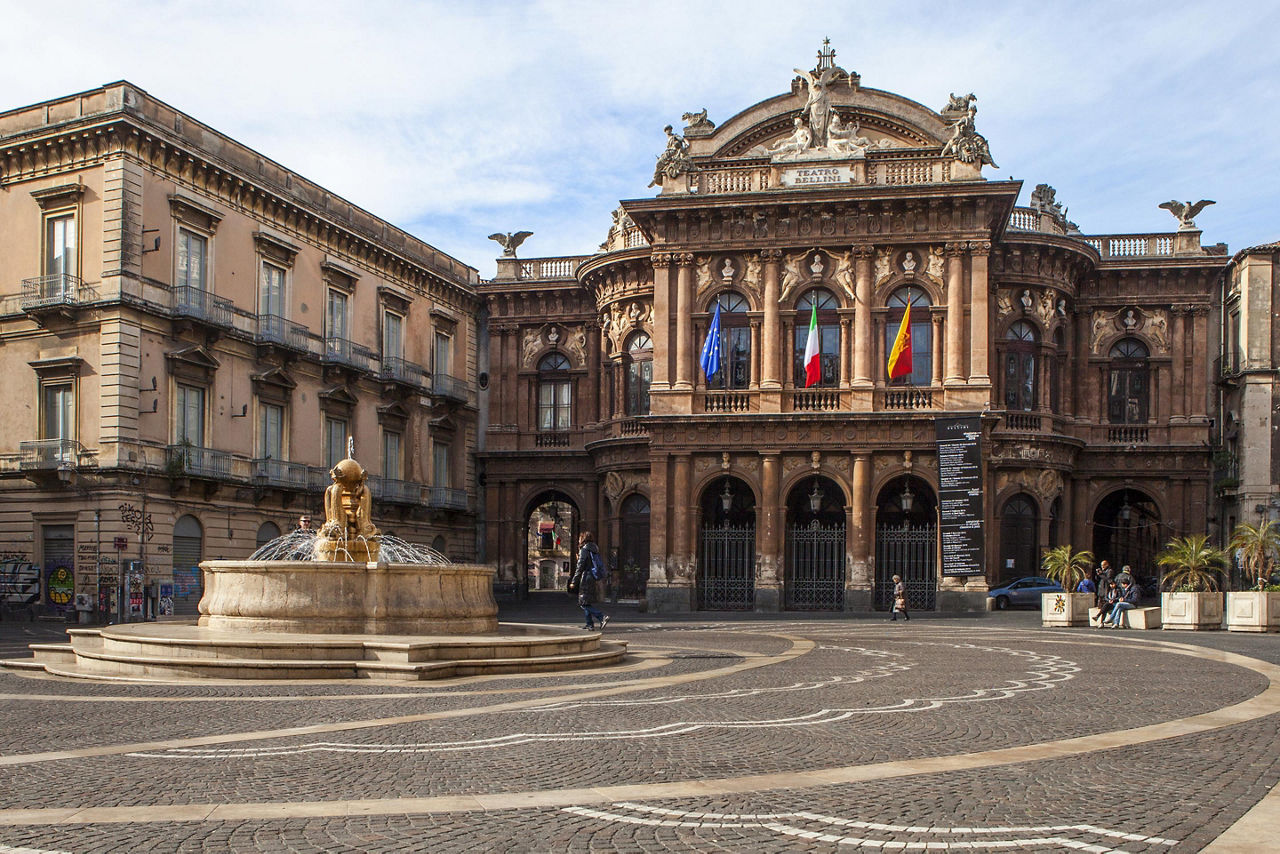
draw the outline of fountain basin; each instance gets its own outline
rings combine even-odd
[[[469,564],[440,565],[311,561],[219,561],[201,562],[206,589],[199,605],[200,627],[223,630],[325,634],[420,635],[489,633],[497,630],[497,605],[491,592],[495,568]]]

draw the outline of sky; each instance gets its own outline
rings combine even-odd
[[[1173,231],[1177,221],[1157,205],[1168,200],[1218,202],[1196,217],[1206,243],[1227,242],[1233,251],[1280,237],[1280,2],[984,2],[806,2],[523,2],[278,1],[33,3],[0,0],[0,111],[125,80],[491,276],[500,248],[485,237],[496,231],[532,230],[521,257],[590,254],[605,237],[617,200],[648,197],[655,158],[664,148],[663,126],[704,107],[718,124],[755,103],[788,91],[794,67],[811,68],[823,38],[830,37],[838,65],[862,75],[862,86],[894,92],[939,110],[952,92],[978,95],[977,129],[987,138],[998,166],[985,175],[1023,180],[1022,205],[1037,183],[1049,183],[1085,234]]]

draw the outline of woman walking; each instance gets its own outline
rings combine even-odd
[[[602,630],[610,619],[594,606],[599,599],[599,582],[596,577],[595,566],[603,567],[603,559],[590,531],[583,531],[579,538],[580,551],[577,562],[577,570],[571,581],[571,586],[578,590],[578,603],[583,611],[586,619],[584,630],[594,630],[597,622]]]
[[[894,583],[893,598],[893,605],[891,611],[890,621],[896,621],[899,611],[907,622],[911,619],[907,610],[906,590],[905,585],[900,576],[895,574],[892,577]]]

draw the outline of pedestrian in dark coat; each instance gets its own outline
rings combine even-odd
[[[570,584],[578,590],[578,603],[586,617],[585,630],[594,630],[597,622],[602,630],[610,618],[594,606],[600,599],[600,582],[594,577],[592,570],[594,563],[593,557],[603,560],[591,532],[583,531],[579,538],[579,552],[576,571]]]

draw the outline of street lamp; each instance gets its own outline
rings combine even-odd
[[[1131,517],[1131,506],[1127,500],[1127,492],[1122,493],[1122,504],[1119,510],[1119,516],[1122,521],[1128,522]]]
[[[813,490],[809,496],[809,503],[811,511],[816,514],[821,510],[822,501],[825,493],[819,487],[819,483],[815,479]]]
[[[720,496],[722,507],[725,514],[727,514],[731,511],[734,494],[731,488],[730,481],[726,480],[724,488]]]
[[[900,502],[903,512],[909,514],[912,510],[914,502],[914,493],[910,490],[909,483],[904,485],[904,489],[900,496]]]

